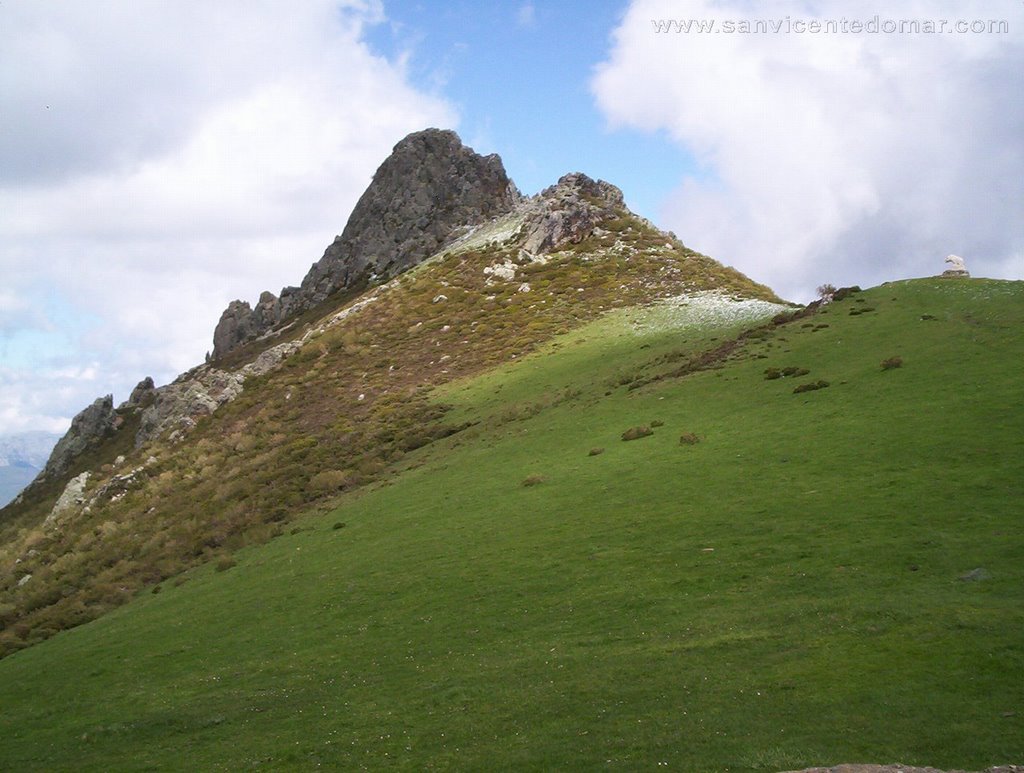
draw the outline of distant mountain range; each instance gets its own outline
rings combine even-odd
[[[8,503],[29,483],[33,480],[45,464],[52,449],[60,436],[55,434],[39,431],[0,436],[0,507]]]

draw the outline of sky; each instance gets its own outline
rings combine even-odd
[[[941,272],[946,254],[963,255],[973,276],[1024,279],[1024,3],[1019,0],[562,0],[467,1],[289,0],[0,0],[0,435],[32,430],[64,432],[76,412],[108,392],[120,403],[145,375],[162,384],[203,360],[221,312],[233,298],[254,302],[261,291],[296,285],[339,232],[374,171],[404,135],[430,126],[452,128],[479,153],[498,153],[519,189],[532,195],[573,170],[619,185],[630,207],[699,250],[770,286],[788,300],[807,302],[821,283],[869,285]]]

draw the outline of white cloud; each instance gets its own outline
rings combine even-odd
[[[525,2],[517,8],[516,17],[517,24],[521,27],[529,27],[533,26],[536,20],[536,10],[533,2]]]
[[[684,179],[664,207],[661,220],[691,246],[735,266],[789,297],[807,299],[821,282],[873,284],[890,279],[939,273],[946,253],[962,254],[975,275],[1024,277],[1024,106],[1019,99],[1019,74],[1024,67],[1024,5],[948,2],[762,2],[696,0],[683,6],[668,0],[635,0],[615,32],[608,60],[599,66],[591,87],[611,126],[664,132],[691,151],[702,165],[700,172]],[[890,20],[946,21],[1006,18],[1009,34],[754,34],[724,33],[726,23],[780,22],[841,20],[870,22],[877,16],[880,24]],[[656,20],[713,20],[719,32],[655,32]]]
[[[5,96],[0,128],[0,352],[19,350],[17,361],[9,361],[0,393],[0,422],[14,429],[54,428],[105,391],[120,400],[144,374],[163,382],[202,360],[221,310],[236,296],[254,300],[260,291],[297,283],[338,232],[377,167],[404,134],[430,126],[453,126],[458,118],[449,103],[411,87],[402,64],[377,57],[361,39],[366,26],[384,20],[378,2],[314,0],[297,4],[275,0],[227,0],[215,3],[145,2],[62,3],[55,0],[6,0],[0,7],[0,90]],[[76,351],[41,351],[27,364],[17,336],[46,319]],[[52,378],[54,368],[80,375],[95,366],[97,379]]]

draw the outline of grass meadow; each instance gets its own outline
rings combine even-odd
[[[1024,287],[1021,282],[919,280],[887,284],[825,307],[816,315],[749,336],[718,360],[680,374],[679,363],[734,336],[740,325],[662,323],[665,310],[618,310],[516,362],[437,391],[453,419],[473,426],[404,457],[393,475],[310,513],[266,545],[237,551],[230,562],[197,568],[103,617],[0,660],[0,770],[270,770],[355,769],[775,771],[845,762],[891,762],[971,769],[1024,760],[1024,335]],[[653,433],[624,443],[622,433],[646,425]],[[808,373],[766,379],[769,368]],[[795,393],[802,383],[821,381],[828,387]]]

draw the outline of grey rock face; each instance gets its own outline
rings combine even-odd
[[[149,440],[168,432],[186,432],[195,426],[199,419],[212,413],[222,405],[232,400],[241,393],[244,375],[238,372],[233,373],[202,366],[181,376],[174,382],[156,390],[153,402],[143,411],[135,442],[137,448]]]
[[[129,407],[139,409],[144,408],[153,401],[155,390],[155,385],[152,377],[147,376],[135,386],[123,407]]]
[[[625,207],[621,190],[606,181],[596,181],[581,173],[571,173],[560,178],[557,184],[546,189],[530,204],[524,227],[526,235],[522,246],[528,253],[541,254],[553,251],[568,243],[578,243],[593,233],[598,223],[621,212]]]
[[[67,471],[76,457],[114,432],[122,422],[114,410],[112,394],[98,399],[74,417],[70,429],[56,444],[44,469],[40,474],[40,478],[51,478],[60,476]]]
[[[216,359],[246,343],[257,338],[277,324],[281,318],[281,303],[273,293],[264,290],[255,308],[251,307],[248,302],[237,300],[231,302],[222,314],[214,333],[214,341],[213,358]]]
[[[341,235],[329,246],[320,260],[312,266],[299,287],[283,288],[280,299],[265,291],[255,309],[242,301],[233,301],[222,315],[214,334],[214,361],[246,342],[259,337],[289,318],[315,306],[339,290],[355,287],[371,278],[388,279],[424,260],[448,242],[459,229],[476,225],[507,212],[522,200],[497,155],[482,156],[462,144],[457,134],[448,130],[429,129],[411,134],[399,142],[374,175],[373,180],[356,205]]]
[[[50,528],[66,513],[82,506],[85,502],[84,491],[90,477],[90,473],[86,471],[70,480],[42,525],[46,528]]]
[[[506,174],[498,155],[480,156],[463,144],[453,131],[430,129],[409,135],[395,146],[392,153],[377,170],[371,184],[359,200],[343,232],[307,274],[298,293],[299,305],[310,306],[320,302],[339,289],[352,286],[369,274],[384,278],[396,275],[437,251],[457,228],[477,224],[509,211],[521,198]]]

